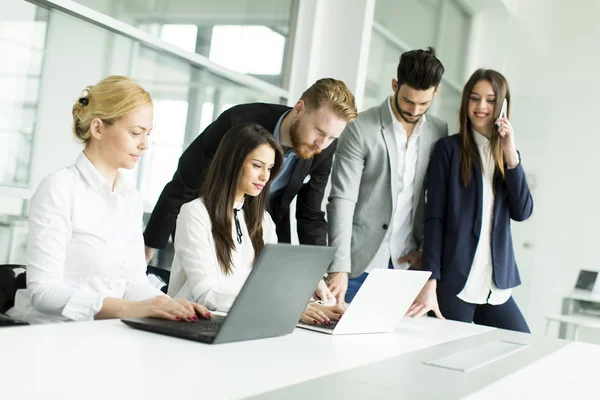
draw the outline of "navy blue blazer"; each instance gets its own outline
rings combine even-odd
[[[457,134],[441,139],[436,143],[428,169],[422,268],[432,272],[432,278],[440,280],[437,287],[442,286],[447,295],[457,295],[465,286],[473,261],[482,225],[482,176],[480,167],[473,167],[470,184],[465,188],[460,178],[460,138]],[[521,282],[514,255],[510,225],[510,220],[521,221],[526,220],[533,212],[533,201],[522,164],[513,169],[505,168],[505,180],[498,179],[495,185],[495,196],[491,242],[493,277],[496,286],[502,290],[518,286]]]

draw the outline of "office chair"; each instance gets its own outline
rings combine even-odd
[[[164,286],[160,289],[162,292],[166,294],[167,292],[170,276],[170,271],[166,270],[162,268],[149,265],[148,264],[146,274],[149,275],[153,275],[160,279],[163,283],[164,281]]]
[[[15,320],[4,314],[7,311],[14,306],[15,297],[17,290],[26,288],[26,274],[25,272],[17,274],[16,269],[26,269],[27,266],[15,264],[4,264],[0,266],[0,327],[25,324],[24,322]]]

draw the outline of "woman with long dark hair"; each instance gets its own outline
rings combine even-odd
[[[213,310],[228,311],[249,275],[256,259],[266,243],[277,243],[277,237],[274,223],[267,211],[268,207],[270,184],[283,165],[283,151],[273,135],[256,123],[237,124],[226,133],[217,150],[208,169],[198,198],[182,207],[178,217],[175,238],[175,252],[168,292],[187,299],[193,299]],[[326,322],[339,316],[343,310],[319,305],[309,305],[302,318],[304,322]]]
[[[459,133],[441,140],[436,144],[429,167],[422,268],[432,271],[432,278],[426,285],[409,311],[408,315],[419,315],[431,310],[450,319],[524,332],[529,332],[528,326],[511,294],[511,289],[521,283],[514,254],[510,222],[527,220],[533,210],[533,202],[519,154],[516,149],[514,129],[509,121],[511,100],[508,84],[503,75],[493,70],[479,69],[470,78],[463,91],[459,120]]]

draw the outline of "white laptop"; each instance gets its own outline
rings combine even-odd
[[[430,271],[424,271],[385,269],[375,269],[368,274],[363,284],[348,307],[340,321],[331,325],[317,324],[313,325],[300,323],[297,326],[302,328],[335,335],[342,334],[387,333],[394,331],[398,326],[411,305],[431,275]]]

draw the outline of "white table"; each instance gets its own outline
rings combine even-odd
[[[581,302],[600,303],[600,293],[594,293],[589,291],[578,289],[576,289],[563,297],[561,315],[571,315],[577,307],[578,303]],[[559,338],[565,339],[567,330],[567,323],[560,323],[559,334]]]
[[[219,345],[210,345],[134,330],[117,321],[60,324],[0,329],[0,356],[3,367],[0,376],[1,397],[8,399],[177,399],[200,398],[204,399],[241,398],[256,395],[279,399],[278,391],[312,384],[314,396],[324,395],[326,382],[335,381],[335,376],[346,374],[345,380],[337,380],[349,388],[345,399],[361,398],[360,393],[349,390],[354,382],[367,388],[371,398],[398,398],[398,387],[418,386],[427,393],[427,389],[453,381],[453,372],[435,371],[438,376],[435,380],[421,361],[439,355],[444,349],[454,351],[474,343],[502,337],[561,344],[567,346],[533,362],[507,358],[491,369],[479,371],[481,375],[496,374],[486,387],[461,392],[461,396],[454,396],[449,391],[444,398],[457,398],[469,393],[469,398],[498,398],[497,393],[508,393],[514,396],[501,398],[539,398],[523,395],[533,393],[554,399],[555,388],[565,386],[583,388],[586,398],[600,398],[594,386],[583,386],[584,382],[596,373],[600,357],[600,346],[578,343],[572,344],[556,339],[519,334],[469,324],[425,318],[412,320],[413,327],[401,327],[391,334],[332,336],[298,329],[292,334],[283,337]],[[391,379],[385,380],[379,372],[370,375],[360,370],[397,360],[404,365],[401,369],[385,367],[387,371],[403,377],[405,384]],[[478,375],[455,375],[468,382]],[[307,398],[297,392],[298,396],[285,399]]]
[[[514,399],[600,399],[600,387],[598,383],[598,368],[600,361],[600,346],[579,342],[572,342],[567,346],[531,364],[512,374],[493,383],[465,398],[469,400],[483,399],[490,400],[499,399],[503,400]]]
[[[112,399],[121,398],[134,399],[243,398],[431,346],[489,331],[492,328],[428,318],[412,320],[415,327],[398,329],[395,334],[382,334],[334,336],[298,329],[292,334],[283,337],[218,345],[208,345],[132,329],[117,320],[30,326],[0,329],[0,356],[4,367],[0,374],[0,384],[3,399]],[[190,397],[200,389],[203,395]]]

